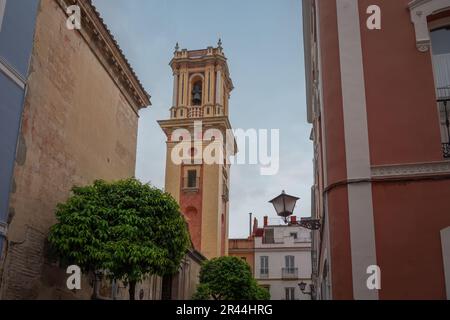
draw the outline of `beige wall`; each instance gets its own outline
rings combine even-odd
[[[34,48],[20,135],[10,204],[11,212],[7,246],[1,283],[0,297],[8,299],[23,298],[90,298],[91,291],[87,281],[83,282],[81,291],[75,294],[65,289],[66,276],[63,270],[46,261],[46,240],[49,227],[56,222],[54,212],[56,204],[66,200],[73,184],[82,185],[90,183],[97,179],[113,180],[134,176],[138,117],[121,93],[103,66],[77,31],[69,31],[64,26],[66,16],[56,1],[44,0],[40,5],[37,21]]]
[[[213,258],[221,256],[221,216],[220,205],[221,195],[220,191],[221,185],[221,166],[213,164],[214,165],[204,165],[204,186],[202,198],[203,211],[202,220],[202,253],[209,258]]]
[[[228,232],[229,204],[224,202],[222,197],[223,193],[223,181],[224,177],[223,170],[225,169],[229,178],[230,172],[226,165],[218,164],[209,164],[196,165],[192,167],[200,170],[201,186],[198,191],[198,195],[193,197],[192,193],[183,191],[181,185],[182,181],[182,177],[185,173],[186,165],[182,171],[182,165],[175,164],[172,160],[171,155],[173,149],[176,145],[176,142],[167,141],[165,181],[165,190],[169,193],[177,200],[181,207],[182,212],[186,215],[183,211],[187,207],[195,207],[201,214],[199,221],[195,220],[189,221],[190,226],[196,225],[198,228],[190,229],[191,237],[195,246],[197,238],[201,244],[194,247],[208,258],[212,258],[228,255]],[[176,126],[188,129],[193,120],[183,120],[186,122]],[[222,212],[225,216],[225,224],[222,231]],[[208,146],[209,142],[203,141],[203,150]],[[227,179],[228,189],[230,179]],[[190,193],[190,197],[185,196]]]
[[[196,290],[199,283],[199,278],[201,266],[201,261],[198,260],[192,257],[191,253],[188,253],[185,257],[181,264],[180,270],[177,275],[173,277],[172,288],[172,300],[191,300]]]
[[[172,160],[171,154],[174,147],[176,143],[167,141],[166,161],[165,182],[165,191],[171,194],[179,204],[180,198],[180,191],[181,185],[180,187],[181,179],[181,166],[175,164]]]

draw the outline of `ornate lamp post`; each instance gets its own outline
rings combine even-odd
[[[312,298],[314,294],[314,285],[310,284],[309,287],[310,287],[310,291],[309,292],[305,292],[306,286],[307,285],[306,283],[302,281],[298,285],[300,289],[301,292],[306,295],[310,295]]]
[[[298,225],[311,230],[316,230],[320,229],[321,225],[320,220],[309,218],[303,218],[299,221],[295,222],[287,222],[289,221],[288,217],[292,215],[297,201],[300,198],[286,194],[284,189],[281,194],[270,201],[269,202],[273,204],[278,216],[282,217],[285,222],[294,225]]]

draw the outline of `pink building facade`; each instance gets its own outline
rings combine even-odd
[[[450,156],[449,152],[450,76],[450,0],[303,0],[308,121],[313,125],[311,137],[314,145],[315,183],[312,189],[312,216],[322,221],[322,229],[313,233],[313,276],[316,298],[321,299],[450,299]],[[376,274],[379,281],[375,289],[368,284],[374,266],[380,269]]]

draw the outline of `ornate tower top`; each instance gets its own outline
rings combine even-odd
[[[217,47],[208,47],[205,49],[194,50],[180,49],[178,43],[175,48],[174,55],[170,63],[174,76],[173,98],[171,112],[171,119],[200,118],[207,117],[228,116],[228,101],[230,97],[230,93],[234,88],[230,76],[226,58],[222,46],[222,41],[219,39]]]

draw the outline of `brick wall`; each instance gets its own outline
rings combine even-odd
[[[66,273],[46,259],[46,239],[50,226],[56,222],[54,212],[56,204],[66,200],[72,186],[88,184],[97,179],[114,180],[134,176],[138,117],[104,67],[99,61],[79,32],[65,29],[66,16],[55,0],[43,0],[40,4],[37,20],[33,52],[15,166],[12,193],[10,199],[9,233],[1,280],[0,297],[6,299],[27,298],[31,299],[54,298],[89,298],[92,292],[87,277],[82,284],[83,289],[76,294],[65,289]]]

